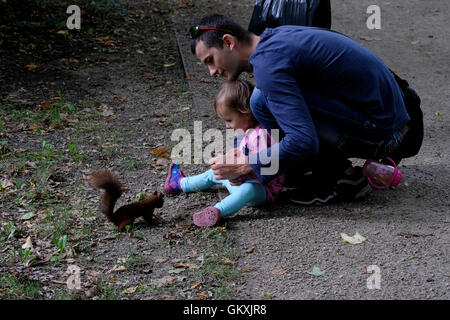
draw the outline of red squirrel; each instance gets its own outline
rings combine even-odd
[[[151,196],[145,199],[122,206],[115,211],[114,208],[117,200],[123,192],[129,190],[124,187],[120,181],[107,170],[99,170],[97,171],[93,171],[83,177],[91,187],[98,189],[102,189],[105,191],[101,200],[100,207],[100,211],[104,213],[110,222],[116,225],[120,231],[124,229],[126,225],[130,225],[134,222],[135,218],[142,216],[147,223],[151,223],[154,208],[160,208],[163,206],[164,200],[163,194],[156,192]]]

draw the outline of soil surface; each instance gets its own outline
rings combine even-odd
[[[405,178],[398,188],[373,192],[362,201],[311,207],[304,207],[278,203],[268,207],[243,209],[234,217],[222,221],[219,227],[202,229],[192,225],[192,214],[226,195],[224,190],[166,196],[164,206],[156,210],[154,221],[150,226],[138,218],[131,230],[120,232],[97,210],[101,192],[87,187],[82,174],[93,169],[110,169],[130,189],[119,200],[118,206],[134,201],[139,193],[162,191],[169,163],[170,149],[177,144],[180,137],[172,136],[175,129],[186,129],[194,138],[194,121],[202,121],[203,132],[210,128],[224,129],[224,125],[214,114],[212,103],[222,79],[211,78],[206,68],[190,52],[187,30],[209,12],[224,13],[247,27],[255,1],[128,1],[125,13],[106,17],[103,25],[95,24],[92,31],[61,33],[56,29],[49,35],[22,34],[14,28],[2,25],[0,60],[0,167],[1,171],[0,236],[0,298],[9,299],[359,299],[449,299],[450,270],[448,253],[450,212],[449,184],[450,178],[450,91],[449,7],[439,0],[358,1],[354,0],[332,1],[332,29],[350,36],[373,51],[392,69],[408,81],[421,97],[425,124],[425,139],[419,155],[402,161],[400,166]],[[367,7],[374,4],[381,8],[381,31],[366,28]],[[367,239],[362,243],[353,245],[342,241],[341,232],[353,236],[357,231]],[[201,173],[209,167],[205,163],[183,166],[186,175]],[[376,265],[380,276],[379,288],[368,288],[367,281],[374,276],[370,267]],[[80,281],[79,288],[72,290],[68,282],[74,274]]]

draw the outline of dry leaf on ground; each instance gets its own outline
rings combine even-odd
[[[32,249],[33,247],[32,240],[31,242],[31,237],[29,236],[26,240],[24,244],[22,245],[22,249],[28,249],[26,248]]]
[[[341,238],[342,238],[344,242],[351,244],[359,244],[367,240],[366,238],[357,232],[356,232],[354,236],[350,236],[345,233],[341,233]]]
[[[235,262],[227,258],[224,259],[220,261],[219,260],[219,264],[224,265],[234,265]]]
[[[196,283],[190,287],[191,291],[193,289],[195,289],[199,287],[203,284],[203,282],[199,282],[197,283]]]
[[[126,289],[121,293],[125,294],[132,294],[136,292],[137,288],[137,286],[133,286],[131,287],[130,287]]]

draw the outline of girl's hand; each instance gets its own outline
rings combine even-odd
[[[230,180],[231,184],[235,183],[235,185],[238,185],[237,177],[248,174],[253,170],[248,162],[248,158],[240,153],[238,148],[232,149],[224,155],[213,158],[209,162],[214,173],[216,180]],[[242,182],[238,183],[241,184]]]

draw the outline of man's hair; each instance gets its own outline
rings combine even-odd
[[[251,83],[245,80],[235,80],[233,81],[226,81],[221,87],[215,98],[214,103],[214,108],[217,114],[217,107],[218,103],[223,103],[227,107],[233,110],[243,114],[252,114],[250,104],[250,100],[254,87]]]
[[[194,55],[198,41],[204,41],[207,48],[216,47],[223,48],[223,43],[222,36],[227,33],[232,35],[236,37],[239,42],[249,44],[251,43],[251,33],[247,30],[231,19],[225,16],[218,14],[211,14],[202,18],[200,22],[199,21],[199,26],[203,26],[217,28],[225,29],[231,31],[229,32],[222,31],[216,30],[201,30],[197,38],[191,40],[191,50]]]

